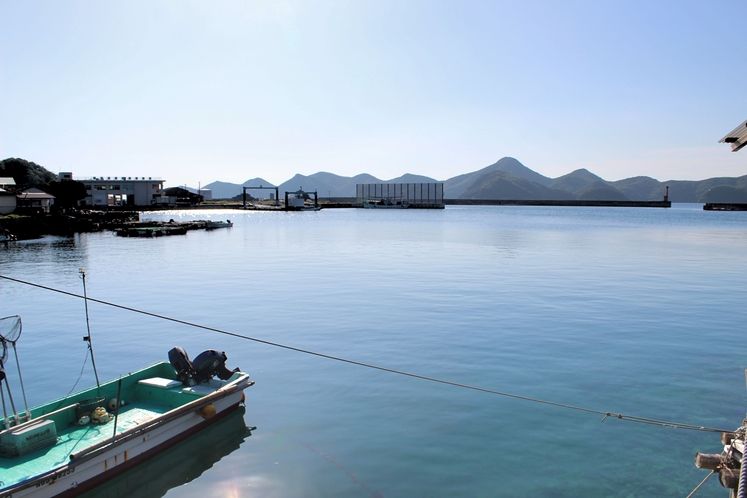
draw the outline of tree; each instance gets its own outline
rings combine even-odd
[[[80,182],[71,180],[64,180],[60,182],[54,181],[39,187],[50,194],[55,196],[54,207],[58,210],[73,208],[77,206],[79,200],[87,198],[87,192],[84,184]]]
[[[0,161],[0,177],[13,177],[18,189],[23,189],[45,185],[56,180],[58,176],[38,164],[19,158],[8,158]]]

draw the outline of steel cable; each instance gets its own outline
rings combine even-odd
[[[0,274],[0,278],[14,282],[89,301],[116,308],[217,333],[284,349],[354,365],[460,388],[512,398],[526,401],[595,414],[603,416],[602,422],[609,417],[632,422],[682,429],[719,433],[732,432],[731,430],[719,429],[655,419],[633,415],[598,410],[509,393],[413,373],[358,361],[257,338],[191,322],[90,297],[85,297],[78,294],[6,276]]]

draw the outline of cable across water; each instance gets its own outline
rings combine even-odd
[[[460,388],[563,408],[595,414],[603,416],[602,422],[609,417],[633,422],[674,428],[718,433],[731,432],[731,430],[718,429],[625,414],[587,408],[520,395],[514,394],[413,373],[358,361],[279,343],[195,323],[90,297],[6,276],[0,275],[2,279],[97,303],[116,308],[192,327],[288,350],[367,368]]]

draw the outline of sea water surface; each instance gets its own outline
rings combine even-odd
[[[79,294],[83,292],[78,270],[85,266],[90,297],[297,348],[478,387],[575,406],[724,429],[738,428],[745,414],[745,324],[747,320],[747,213],[703,212],[700,205],[676,205],[670,209],[541,207],[448,207],[444,210],[324,210],[317,212],[178,211],[142,214],[143,219],[231,219],[235,227],[153,239],[121,238],[106,232],[20,242],[0,246],[0,274]],[[194,356],[208,348],[227,352],[229,369],[240,365],[257,383],[247,390],[245,424],[258,427],[240,446],[199,475],[187,475],[166,494],[171,497],[411,497],[415,496],[684,497],[708,474],[693,467],[694,452],[719,453],[719,434],[639,424],[568,409],[440,384],[288,350],[91,303],[90,322],[99,376],[107,380],[163,359],[175,344]],[[0,279],[0,315],[21,314],[24,328],[18,347],[29,403],[35,405],[95,383],[82,336],[86,333],[85,311],[80,299]],[[700,497],[728,495],[713,478],[696,494]],[[171,473],[181,473],[176,455]]]

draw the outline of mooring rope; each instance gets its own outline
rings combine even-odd
[[[719,433],[732,432],[732,430],[718,429],[688,424],[667,421],[633,415],[598,410],[509,393],[409,372],[362,362],[262,339],[195,323],[90,297],[85,297],[78,294],[6,276],[0,274],[0,278],[22,284],[77,298],[128,311],[192,327],[284,349],[367,368],[460,388],[517,399],[537,403],[595,414],[603,416],[602,422],[609,417],[639,423],[682,429]]]
[[[693,490],[686,498],[692,498],[696,493],[713,475],[718,473],[718,470],[714,470],[704,478]]]

